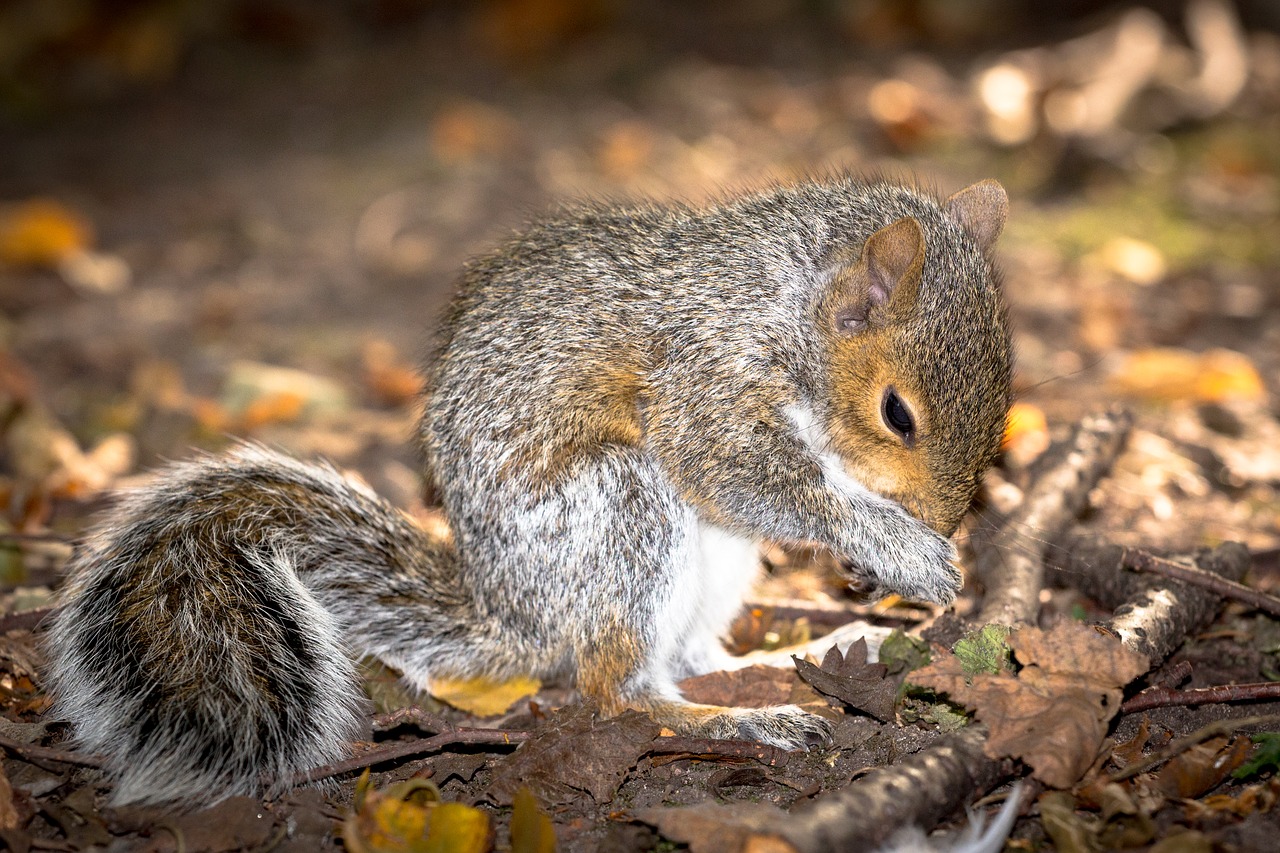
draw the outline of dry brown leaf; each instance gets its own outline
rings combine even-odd
[[[401,359],[393,346],[386,341],[374,340],[366,343],[362,350],[362,357],[365,384],[380,402],[394,406],[404,405],[416,401],[423,387],[423,379],[414,367]]]
[[[673,841],[688,844],[692,853],[740,853],[750,850],[760,853],[776,853],[790,848],[776,846],[785,843],[768,833],[786,818],[786,813],[767,802],[750,803],[740,802],[724,805],[713,802],[704,802],[694,806],[649,808],[638,811],[637,818],[658,828],[663,837]]]
[[[299,393],[285,391],[268,393],[250,402],[240,416],[240,426],[243,431],[252,431],[263,426],[275,423],[290,423],[298,420],[302,416],[306,401]]]
[[[1113,761],[1122,769],[1142,760],[1144,756],[1144,750],[1150,736],[1150,719],[1144,715],[1139,723],[1137,731],[1131,739],[1115,746],[1112,751]]]
[[[977,718],[991,730],[984,751],[993,758],[1016,756],[1033,767],[1036,778],[1054,788],[1069,788],[1094,764],[1111,718],[1118,711],[1122,688],[1149,667],[1145,658],[1124,648],[1119,642],[1078,623],[1062,623],[1049,631],[1024,626],[1009,635],[1009,643],[1021,667],[1017,674],[966,676],[955,655],[939,655],[933,664],[910,675],[910,681],[950,695],[957,702],[975,709]]]
[[[528,786],[541,803],[552,806],[580,801],[585,793],[597,803],[610,802],[639,757],[650,749],[660,727],[645,715],[630,710],[608,719],[598,719],[593,705],[577,704],[556,710],[518,750],[502,759],[492,767],[486,797],[501,805],[510,804],[521,787]]]
[[[450,164],[465,164],[483,157],[491,157],[497,155],[510,146],[515,134],[515,124],[513,118],[493,107],[479,102],[467,101],[446,106],[435,116],[431,130],[431,143],[433,151],[440,160]]]
[[[21,819],[14,801],[14,792],[9,780],[0,766],[0,829],[9,830],[17,827],[21,824]]]
[[[1224,736],[1195,745],[1171,759],[1154,775],[1153,786],[1169,797],[1184,798],[1196,798],[1220,784],[1249,758],[1253,748],[1249,737],[1240,737],[1230,740]]]
[[[482,677],[467,679],[456,679],[440,677],[432,679],[430,690],[432,696],[454,707],[476,716],[486,717],[505,713],[520,700],[536,693],[542,686],[538,679],[522,676],[506,680],[498,680]]]
[[[744,707],[763,707],[789,703],[795,676],[794,671],[765,665],[756,665],[736,670],[710,673],[685,679],[679,685],[682,695],[691,701],[705,704]]]
[[[1220,820],[1223,813],[1243,818],[1256,814],[1265,814],[1271,811],[1280,800],[1280,777],[1273,778],[1251,785],[1239,791],[1213,795],[1197,800],[1186,800],[1183,805],[1188,821]]]
[[[801,678],[821,693],[838,699],[850,706],[883,721],[891,721],[894,716],[899,685],[898,680],[887,677],[888,668],[884,665],[868,663],[868,650],[866,640],[860,639],[849,648],[847,654],[842,655],[838,647],[834,646],[828,651],[820,667],[803,660],[796,659],[797,671]]]

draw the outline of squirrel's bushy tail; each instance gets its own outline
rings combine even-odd
[[[326,578],[340,576],[352,581],[451,553],[375,495],[327,466],[304,464],[254,445],[242,445],[226,456],[206,457],[172,466],[148,485],[126,494],[73,559],[61,606],[48,635],[50,687],[55,696],[54,713],[72,722],[78,747],[105,756],[105,771],[115,780],[114,804],[177,801],[208,804],[233,794],[250,794],[282,784],[296,773],[341,757],[360,726],[360,692],[341,617],[325,604]]]

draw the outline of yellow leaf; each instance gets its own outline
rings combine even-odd
[[[1042,410],[1032,404],[1017,402],[1012,405],[1007,415],[1005,431],[1002,441],[1002,448],[1025,447],[1033,445],[1042,450],[1048,443],[1048,431],[1046,418]]]
[[[468,713],[478,716],[492,716],[506,712],[519,700],[537,692],[541,686],[540,680],[527,677],[519,677],[504,681],[481,677],[470,679],[433,678],[431,683],[430,692],[434,697]]]
[[[438,788],[427,780],[413,779],[391,785],[380,791],[368,790],[367,771],[358,784],[353,812],[343,824],[342,835],[347,849],[353,853],[482,853],[490,849],[491,830],[488,816],[482,811],[462,804],[440,802]]]
[[[1196,395],[1199,400],[1210,402],[1220,402],[1233,399],[1260,400],[1265,396],[1265,389],[1257,370],[1248,358],[1240,353],[1224,349],[1214,349],[1203,354],[1196,386]]]
[[[1224,349],[1214,349],[1201,354],[1174,348],[1154,348],[1133,352],[1112,379],[1113,387],[1121,393],[1148,399],[1163,400],[1188,400],[1204,402],[1220,402],[1228,400],[1259,400],[1265,397],[1265,389],[1258,373],[1251,361],[1241,353]]]
[[[490,828],[488,815],[478,809],[458,803],[443,803],[431,810],[428,825],[427,843],[419,848],[423,853],[482,853],[489,849]]]
[[[517,792],[514,798],[510,831],[512,853],[553,853],[556,848],[556,839],[550,818],[540,809],[534,796],[527,786],[522,786]]]
[[[32,199],[0,213],[0,262],[17,267],[55,267],[66,259],[87,249],[92,239],[91,227],[83,218],[58,202],[48,199]]]

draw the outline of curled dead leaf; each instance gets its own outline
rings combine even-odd
[[[956,655],[941,655],[929,666],[910,674],[911,682],[949,695],[953,700],[974,709],[978,719],[989,726],[990,735],[984,748],[991,758],[1018,757],[1033,767],[1035,778],[1054,788],[1070,788],[1093,765],[1105,737],[1109,721],[1118,711],[1123,687],[1148,668],[1147,659],[1126,649],[1116,640],[1078,623],[1063,623],[1046,632],[1029,626],[1011,632],[1008,641],[1021,668],[1015,673],[968,675]]]
[[[347,849],[353,853],[483,853],[489,849],[492,832],[488,815],[478,809],[459,803],[442,802],[438,788],[427,780],[411,779],[391,785],[379,791],[370,789],[367,769],[358,784],[353,810],[342,826],[342,837]]]

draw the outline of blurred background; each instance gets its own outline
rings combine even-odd
[[[1017,330],[1019,399],[1005,463],[992,488],[1010,485],[1049,438],[1095,405],[1121,400],[1141,411],[1141,426],[1098,513],[1122,536],[1198,544],[1237,537],[1264,551],[1280,543],[1280,185],[1280,5],[1266,0],[1176,0],[1148,3],[1058,0],[662,0],[0,0],[0,522],[22,546],[3,549],[9,572],[42,571],[41,536],[76,533],[105,488],[158,461],[246,435],[353,466],[403,507],[419,503],[410,436],[418,364],[463,261],[547,206],[572,196],[713,198],[726,192],[839,168],[916,180],[945,194],[988,176],[1003,181],[1014,202],[1000,254]]]

